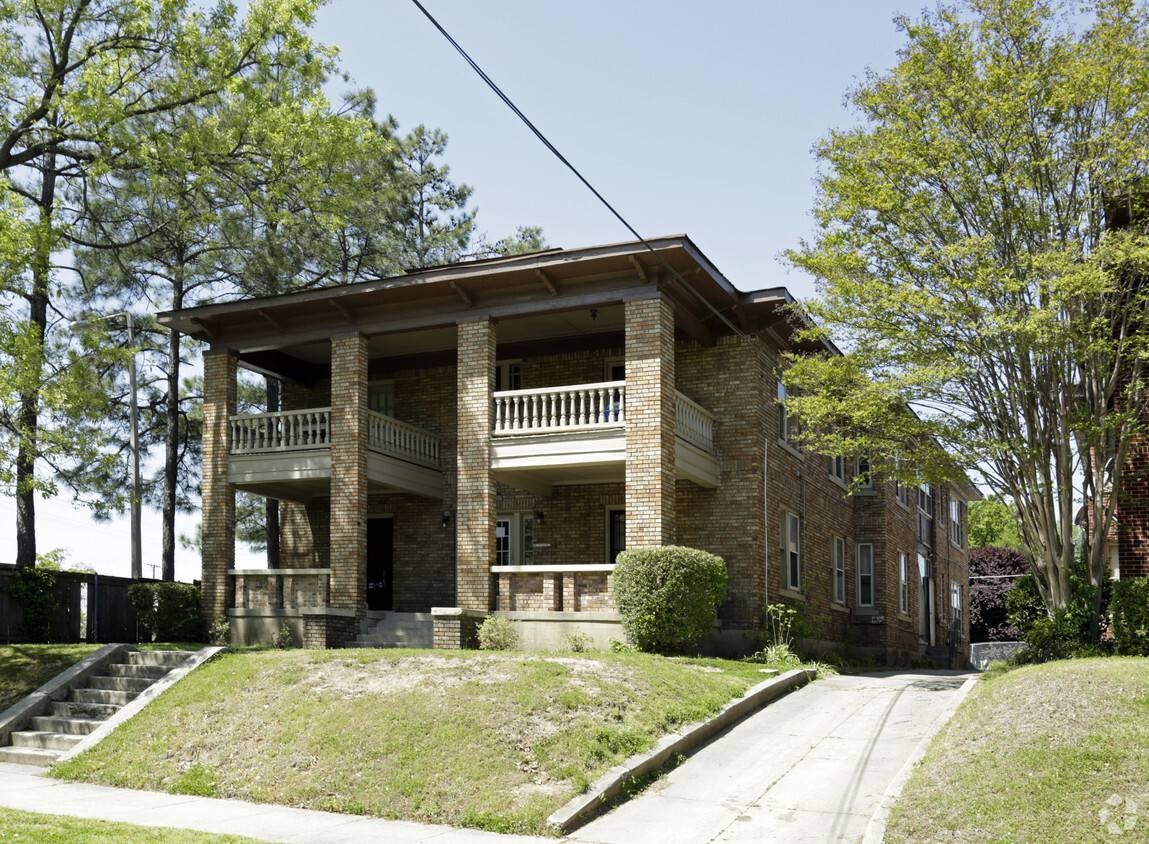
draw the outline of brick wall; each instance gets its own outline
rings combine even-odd
[[[489,610],[492,606],[494,591],[490,571],[494,556],[495,535],[495,483],[490,469],[491,393],[494,387],[496,338],[494,323],[488,320],[459,324],[458,332],[457,405],[458,409],[456,461],[457,496],[456,500],[457,606],[477,610]]]
[[[366,422],[367,418],[367,339],[359,335],[332,338],[331,488],[330,513],[330,606],[364,613],[367,482]]]
[[[203,528],[201,606],[203,618],[210,625],[231,606],[230,584],[227,572],[235,566],[235,489],[228,481],[229,417],[236,412],[238,355],[230,351],[209,350],[204,353],[204,414],[201,499]]]
[[[674,427],[675,373],[674,324],[672,305],[660,297],[627,302],[625,306],[626,382],[626,483],[627,545],[634,548],[674,544],[676,492],[674,462],[675,436]]]

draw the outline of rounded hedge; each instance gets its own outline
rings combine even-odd
[[[718,605],[725,595],[728,578],[725,562],[722,558],[701,550],[678,546],[660,546],[623,551],[618,556],[613,579],[615,597],[628,638],[641,650],[659,653],[678,653],[713,628]]]

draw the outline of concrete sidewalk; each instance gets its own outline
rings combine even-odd
[[[765,707],[695,751],[684,764],[635,799],[571,834],[567,840],[595,844],[700,844],[706,842],[819,841],[861,842],[876,811],[901,788],[898,779],[923,743],[938,729],[977,675],[943,671],[915,671],[822,679]],[[215,799],[69,783],[39,776],[40,769],[0,763],[0,806],[42,813],[233,834],[292,844],[381,840],[393,844],[512,844],[553,840]],[[879,842],[884,818],[880,810],[870,838]]]
[[[553,839],[514,836],[442,826],[367,818],[357,816],[217,799],[132,790],[65,782],[44,777],[40,768],[0,763],[0,806],[34,812],[129,823],[142,826],[167,827],[246,836],[286,844],[336,844],[379,840],[392,844],[532,844]]]
[[[695,752],[688,760],[641,796],[569,835],[572,840],[589,844],[699,844],[703,842],[859,842],[865,840],[871,818],[920,745],[933,735],[968,688],[966,684],[975,674],[934,670],[825,678],[764,708]],[[870,837],[880,842],[885,822],[881,816]]]

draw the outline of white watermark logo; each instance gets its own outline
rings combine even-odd
[[[1140,805],[1136,799],[1113,794],[1105,801],[1098,814],[1101,823],[1106,829],[1110,835],[1121,835],[1127,832],[1132,832],[1137,828],[1140,817]]]

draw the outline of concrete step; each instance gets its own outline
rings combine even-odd
[[[27,747],[2,747],[0,751],[0,762],[28,765],[42,767],[48,767],[62,755],[62,751]]]
[[[193,652],[181,651],[134,651],[128,653],[128,663],[134,665],[161,666],[173,667],[177,666],[193,655]]]
[[[95,703],[114,704],[120,706],[125,705],[138,696],[138,692],[132,691],[109,690],[89,688],[73,689],[70,696],[72,701],[82,703]]]
[[[36,716],[31,719],[31,725],[34,730],[38,731],[85,735],[92,733],[103,723],[102,719],[95,718],[48,716]]]
[[[38,731],[16,731],[11,734],[12,747],[26,747],[65,751],[71,748],[83,740],[84,736],[73,734]]]
[[[112,716],[122,707],[117,704],[70,701],[53,702],[50,707],[50,716],[69,718],[77,717],[104,720]]]
[[[144,678],[154,680],[164,676],[171,669],[167,666],[159,665],[129,664],[117,663],[108,665],[107,674],[112,677],[121,677]]]
[[[148,688],[155,681],[150,677],[102,676],[89,678],[88,683],[88,688],[93,689],[122,691],[139,693]]]
[[[392,620],[426,622],[430,623],[433,619],[432,613],[427,612],[407,613],[390,611],[368,611],[366,615],[368,622],[376,622],[389,619]]]

